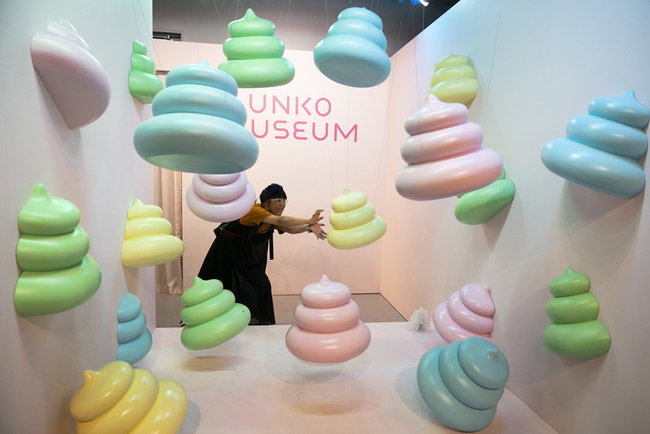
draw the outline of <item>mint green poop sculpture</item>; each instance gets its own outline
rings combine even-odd
[[[454,213],[457,220],[462,223],[470,225],[475,225],[487,223],[509,204],[514,200],[515,190],[514,184],[511,180],[505,179],[505,172],[504,170],[498,180],[487,186],[477,190],[459,196],[459,200],[455,207]]]
[[[36,316],[57,313],[72,309],[84,303],[92,297],[100,286],[101,272],[97,263],[88,253],[89,247],[89,236],[78,224],[80,220],[80,213],[78,208],[70,202],[61,198],[50,196],[43,185],[39,184],[33,187],[30,198],[18,215],[18,227],[22,235],[18,242],[16,252],[17,264],[22,271],[15,288],[14,301],[15,311],[22,316]]]
[[[599,306],[595,297],[588,293],[590,286],[589,278],[585,275],[568,268],[565,273],[550,282],[549,289],[554,297],[547,303],[546,312],[552,322],[545,329],[542,336],[545,347],[551,352],[558,355],[572,357],[598,357],[608,352],[611,344],[611,339],[608,331],[602,323],[596,320],[599,312]]]
[[[132,69],[129,75],[129,79],[128,84],[131,95],[143,104],[151,104],[155,95],[165,87],[161,79],[155,75],[156,68],[153,60],[147,57],[147,48],[141,42],[133,41],[133,53],[131,57],[131,65]]]
[[[255,14],[252,9],[248,9],[243,18],[229,23],[228,30],[231,37],[224,42],[223,51],[228,59],[220,64],[218,68],[230,74],[235,80],[239,88],[254,88],[280,86],[291,82],[296,74],[293,64],[283,57],[285,48],[282,40],[274,36],[276,26],[271,21],[259,18]]]

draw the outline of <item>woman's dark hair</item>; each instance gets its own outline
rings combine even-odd
[[[286,199],[287,197],[281,185],[273,183],[268,186],[261,192],[260,197],[260,201],[262,204],[268,200],[277,198],[282,199]]]

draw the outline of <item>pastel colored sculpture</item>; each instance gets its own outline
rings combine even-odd
[[[141,42],[133,41],[133,53],[131,57],[131,66],[132,70],[129,74],[128,84],[131,95],[143,104],[148,104],[152,103],[154,96],[165,87],[161,79],[155,75],[156,69],[153,60],[147,57],[147,48]]]
[[[152,336],[146,325],[146,318],[142,310],[142,304],[139,298],[132,294],[128,293],[123,295],[118,309],[117,316],[118,321],[117,332],[118,347],[116,360],[120,361],[124,361],[132,365],[143,359],[152,347]]]
[[[141,157],[153,165],[172,170],[192,173],[211,174],[227,174],[241,172],[253,166],[258,157],[259,149],[256,141],[251,132],[244,127],[247,115],[243,103],[236,97],[238,90],[235,80],[225,72],[210,66],[205,60],[199,65],[182,65],[170,71],[166,80],[167,87],[155,96],[152,105],[153,117],[143,122],[136,130],[134,136],[134,143],[136,150]]]
[[[239,88],[254,88],[280,86],[291,82],[296,74],[293,64],[283,57],[285,47],[282,40],[274,36],[275,30],[275,24],[268,20],[258,18],[250,7],[243,18],[229,23],[228,30],[231,37],[224,42],[223,51],[227,59],[220,64],[218,68],[226,72],[234,78]]]
[[[33,187],[29,201],[18,214],[18,227],[22,235],[17,243],[16,256],[18,266],[22,271],[15,288],[14,301],[15,311],[22,316],[33,316],[57,313],[72,309],[86,302],[95,294],[101,283],[101,271],[96,261],[88,254],[89,246],[89,237],[82,227],[78,226],[80,219],[79,209],[66,199],[50,196],[43,185],[39,184]]]
[[[115,434],[175,434],[179,432],[183,424],[188,408],[188,399],[185,391],[181,385],[174,381],[165,379],[158,380],[151,372],[143,369],[135,369],[123,361],[116,361],[107,364],[97,371],[85,370],[83,376],[83,384],[73,395],[70,406],[70,412],[77,421],[76,434],[110,433]]]
[[[190,350],[200,350],[217,346],[235,337],[248,325],[251,318],[249,309],[245,306],[235,302],[235,297],[232,292],[223,288],[223,284],[217,279],[205,281],[195,276],[194,284],[181,295],[181,300],[185,307],[181,312],[181,320],[186,324],[181,333],[181,343]]]
[[[172,231],[171,223],[163,217],[163,212],[160,207],[153,205],[144,205],[140,200],[136,200],[133,206],[129,208],[127,215],[128,220],[125,229],[125,241],[122,247],[121,257],[123,266],[129,268],[140,268],[162,264],[180,258],[184,252],[184,243],[178,238],[171,235]]]
[[[62,18],[58,23],[52,22],[48,24],[46,34],[37,33],[32,37],[30,50],[33,65],[68,127],[72,130],[88,125],[98,119],[107,109],[111,95],[111,88],[105,71],[97,59],[90,54],[88,45],[77,33],[74,27]]]
[[[417,384],[424,401],[442,423],[454,429],[465,432],[474,432],[486,428],[495,416],[498,402],[504,393],[504,387],[509,375],[509,365],[503,353],[492,342],[480,337],[471,337],[466,340],[432,348],[425,353],[418,364],[417,373]]]
[[[383,24],[381,18],[373,12],[364,8],[352,7],[344,10],[339,14],[337,21],[329,28],[327,37],[319,42],[314,49],[314,61],[317,68],[327,77],[336,82],[347,86],[363,88],[379,85],[387,79],[390,73],[391,67],[390,59],[386,53],[387,41],[383,31]]]
[[[437,62],[434,67],[434,74],[430,81],[431,88],[427,94],[425,101],[430,94],[434,94],[440,100],[447,103],[459,103],[467,105],[475,98],[478,92],[478,80],[473,77],[474,69],[469,63],[469,58],[465,56],[451,54]]]
[[[589,278],[585,275],[568,268],[565,273],[550,282],[549,289],[554,298],[548,301],[546,308],[546,312],[552,322],[545,329],[542,336],[544,345],[551,353],[563,356],[572,357],[598,357],[608,352],[611,344],[611,339],[608,331],[602,323],[596,320],[599,312],[599,306],[595,297],[589,293],[590,285]]]
[[[294,317],[296,322],[288,331],[285,338],[287,348],[294,356],[305,363],[318,364],[336,364],[344,362],[358,356],[364,352],[369,345],[371,337],[369,329],[359,318],[359,307],[351,298],[350,291],[348,287],[340,283],[331,282],[324,274],[319,282],[308,285],[303,288],[300,295],[301,303],[295,308]]]
[[[455,217],[459,222],[470,225],[475,225],[487,223],[509,204],[514,200],[515,190],[514,184],[511,180],[505,179],[505,172],[504,170],[498,180],[483,188],[460,196],[454,210]]]
[[[429,328],[432,322],[429,319],[428,311],[421,307],[410,317],[409,323],[408,321],[407,325],[407,329],[420,332],[425,330]]]
[[[572,119],[567,127],[567,137],[554,139],[545,145],[541,155],[543,164],[554,173],[570,181],[603,193],[624,198],[633,198],[643,190],[645,183],[645,175],[643,167],[636,161],[646,153],[648,145],[647,135],[642,129],[647,125],[650,118],[650,111],[636,100],[631,91],[619,97],[602,97],[594,99],[589,105],[588,114],[578,116]]]
[[[225,175],[203,175],[195,174],[192,183],[187,190],[186,199],[187,205],[193,213],[203,220],[214,222],[227,222],[236,220],[245,215],[254,206],[256,195],[253,187],[248,181],[245,172]]]
[[[368,202],[365,193],[351,191],[346,188],[341,196],[334,199],[331,204],[333,211],[328,218],[332,227],[328,232],[327,240],[332,247],[344,250],[354,249],[366,246],[380,239],[385,233],[387,229],[386,222],[382,217],[375,214],[375,206]]]
[[[469,111],[463,104],[442,102],[431,93],[425,106],[406,120],[405,129],[410,135],[402,145],[401,155],[408,165],[399,172],[395,182],[398,193],[408,199],[421,201],[439,199],[471,192],[487,186],[497,180],[503,171],[503,163],[499,155],[491,149],[482,147],[483,135],[482,129],[476,123],[467,122]]]
[[[467,284],[461,290],[452,294],[450,298],[437,306],[433,315],[433,322],[437,332],[448,343],[467,339],[473,336],[481,337],[489,340],[493,325],[493,317],[495,308],[491,298],[489,288],[478,284]]]

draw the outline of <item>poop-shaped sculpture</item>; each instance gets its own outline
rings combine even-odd
[[[236,220],[245,215],[254,206],[256,194],[245,173],[222,175],[203,175],[195,174],[192,183],[187,190],[186,201],[189,208],[195,215],[204,220],[214,222],[227,222]]]
[[[552,322],[545,329],[542,336],[545,347],[551,352],[558,355],[572,357],[598,357],[608,352],[611,344],[611,339],[608,331],[602,323],[596,320],[599,312],[599,304],[595,297],[589,293],[590,285],[589,278],[585,275],[568,268],[565,273],[549,282],[549,289],[554,298],[548,301],[546,308],[546,312]]]
[[[504,170],[498,180],[487,186],[475,191],[460,196],[454,210],[455,217],[459,222],[470,225],[475,225],[487,223],[509,204],[514,200],[515,190],[514,184],[511,180],[505,179],[505,172]]]
[[[150,104],[153,100],[154,96],[165,87],[161,79],[155,75],[156,68],[153,60],[147,57],[147,48],[141,42],[133,41],[133,52],[131,58],[131,72],[129,73],[128,84],[131,95],[143,104]]]
[[[452,294],[450,298],[437,306],[433,315],[433,322],[437,332],[447,343],[464,340],[474,336],[490,339],[490,333],[493,328],[493,318],[495,308],[491,298],[489,288],[478,284],[467,284],[461,290]]]
[[[369,329],[359,318],[360,311],[358,306],[351,298],[350,288],[340,283],[331,282],[324,274],[320,281],[306,286],[302,290],[300,295],[301,303],[295,308],[294,317],[296,322],[288,331],[285,338],[287,348],[295,357],[304,362],[312,364],[335,364],[342,363],[360,355],[368,348],[371,337]]]
[[[619,97],[602,97],[594,99],[589,105],[588,110],[589,114],[577,116],[570,121],[566,131],[568,137],[554,139],[544,146],[541,156],[544,165],[554,173],[568,180],[594,190],[611,195],[624,198],[633,198],[643,190],[645,183],[644,168],[636,161],[646,153],[648,145],[647,135],[642,129],[647,125],[650,118],[650,111],[636,100],[632,91],[626,94]]]
[[[331,205],[334,212],[330,214],[329,220],[332,227],[328,233],[327,239],[330,245],[335,248],[345,250],[358,248],[366,246],[380,239],[385,233],[387,229],[386,222],[382,217],[375,214],[375,206],[368,202],[365,193],[351,191],[345,188],[343,194],[333,200]]]
[[[503,170],[503,163],[499,155],[491,149],[482,147],[483,135],[482,129],[477,124],[467,121],[469,112],[466,106],[458,103],[443,103],[435,95],[431,94],[425,106],[406,120],[405,128],[410,137],[402,144],[401,155],[408,165],[399,172],[395,182],[398,193],[408,199],[421,201],[439,199],[470,192],[485,187],[498,179]]]
[[[184,253],[184,243],[178,238],[171,235],[172,231],[171,223],[163,217],[163,212],[160,207],[153,205],[145,205],[140,200],[136,200],[133,206],[129,208],[127,215],[128,220],[125,229],[125,241],[122,247],[121,256],[123,266],[129,268],[141,268],[165,263],[179,258]]]
[[[280,86],[291,82],[296,74],[293,64],[288,60],[282,57],[285,49],[283,41],[275,36],[275,24],[268,20],[258,18],[252,9],[248,9],[243,18],[229,23],[228,30],[231,37],[224,42],[223,51],[227,58],[218,68],[226,72],[234,78],[239,88],[254,88]]]
[[[344,10],[340,13],[337,20],[328,31],[327,37],[319,42],[314,49],[314,62],[318,69],[327,77],[337,83],[353,87],[365,88],[378,85],[385,81],[390,74],[391,66],[390,59],[386,53],[387,41],[383,31],[383,24],[381,18],[373,12],[364,8],[352,7]]]
[[[225,72],[210,66],[205,60],[198,65],[183,65],[171,70],[166,79],[166,87],[155,96],[152,105],[153,117],[142,123],[136,130],[134,136],[135,149],[140,156],[153,165],[172,170],[192,173],[211,174],[225,174],[241,172],[253,166],[258,157],[259,149],[256,141],[251,132],[244,127],[247,115],[243,103],[236,97],[238,90],[235,80]]]
[[[188,407],[188,399],[185,391],[181,385],[174,381],[165,379],[158,380],[151,372],[143,369],[135,369],[123,361],[116,361],[107,364],[97,371],[85,370],[83,376],[83,384],[73,395],[70,406],[70,412],[77,421],[76,434],[108,433],[117,434],[143,434],[147,433],[166,434],[175,434],[179,432],[184,421]]]
[[[435,347],[427,351],[420,360],[417,370],[417,385],[424,401],[440,421],[454,429],[466,432],[474,432],[486,428],[491,422],[496,414],[497,404],[504,392],[504,387],[509,375],[509,365],[503,353],[492,342],[480,337],[472,337],[461,342],[457,341],[445,346]]]
[[[68,127],[72,130],[88,125],[98,119],[107,109],[111,95],[111,88],[105,71],[97,59],[90,54],[88,45],[77,33],[74,27],[62,18],[59,23],[50,22],[47,27],[46,34],[37,33],[32,37],[30,50],[33,65]]]
[[[88,254],[89,246],[89,237],[82,227],[78,226],[80,219],[79,209],[66,199],[50,196],[43,185],[39,184],[33,187],[29,201],[20,211],[18,217],[18,227],[22,235],[18,242],[16,252],[17,263],[22,272],[17,282],[14,297],[15,311],[22,316],[35,316],[61,312],[72,309],[84,303],[94,295],[101,283],[101,271],[96,261]]]
[[[123,295],[118,309],[117,316],[118,321],[117,334],[118,346],[116,360],[120,361],[124,361],[132,365],[143,359],[152,347],[152,338],[151,334],[146,326],[146,319],[145,315],[142,311],[142,304],[139,298],[132,294],[128,293]]]
[[[214,279],[205,281],[195,276],[194,284],[181,295],[181,300],[185,307],[181,312],[181,320],[186,324],[181,333],[181,343],[190,350],[200,350],[215,347],[235,337],[248,325],[251,318],[249,309],[245,306],[235,302],[235,297],[232,292],[223,288],[223,284],[218,280]]]
[[[469,58],[465,56],[451,54],[437,62],[434,67],[434,73],[431,79],[430,84],[431,88],[426,95],[434,94],[439,100],[449,103],[459,103],[467,105],[475,98],[478,92],[478,80],[473,77],[474,69],[469,63]]]

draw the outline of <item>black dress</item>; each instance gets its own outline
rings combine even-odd
[[[258,233],[259,224],[255,226],[246,226],[237,221],[224,223],[214,230],[216,237],[208,252],[198,275],[202,280],[217,279],[223,283],[224,288],[232,291],[235,296],[236,302],[247,306],[251,313],[251,325],[255,324],[266,325],[275,324],[275,320],[270,282],[265,271],[267,263],[267,251],[271,240],[271,260],[272,258],[272,241],[273,225],[266,233]]]

